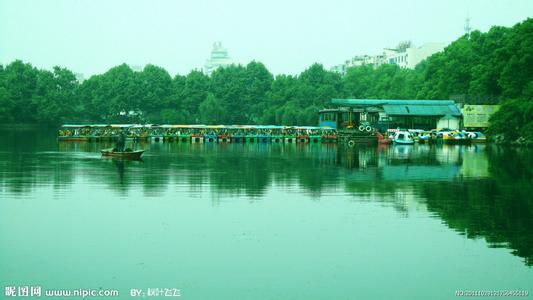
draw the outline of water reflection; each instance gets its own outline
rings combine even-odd
[[[399,212],[407,216],[409,201],[416,201],[425,205],[429,213],[440,218],[452,229],[472,239],[485,238],[492,247],[508,247],[528,265],[533,265],[533,202],[532,198],[533,158],[531,151],[524,149],[505,149],[483,145],[461,146],[440,146],[428,145],[364,147],[348,149],[334,145],[273,145],[145,143],[135,146],[147,150],[144,161],[125,161],[101,158],[98,151],[111,145],[98,143],[57,142],[48,134],[29,134],[28,142],[21,142],[23,136],[5,132],[4,142],[0,147],[0,195],[15,197],[37,193],[41,187],[52,186],[54,190],[64,191],[77,184],[88,185],[95,194],[111,192],[126,196],[130,190],[142,190],[142,195],[150,197],[161,195],[175,186],[186,186],[190,194],[209,192],[214,195],[244,196],[248,199],[261,199],[273,186],[277,190],[300,190],[316,200],[324,193],[346,193],[354,195],[354,200],[369,199],[389,203]]]

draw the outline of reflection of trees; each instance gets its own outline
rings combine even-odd
[[[189,144],[167,143],[149,144],[137,144],[135,148],[143,148],[148,150],[143,162],[100,159],[99,150],[111,146],[113,143],[57,143],[51,135],[31,133],[22,137],[12,133],[4,137],[4,143],[0,144],[0,191],[23,194],[32,193],[38,186],[51,185],[56,189],[64,189],[81,177],[98,186],[104,185],[109,189],[125,195],[132,189],[141,189],[145,196],[157,196],[175,186],[188,187],[190,192],[205,193],[208,188],[214,195],[245,195],[252,198],[262,196],[273,186],[290,189],[298,187],[316,197],[327,191],[342,189],[346,192],[371,201],[383,201],[402,213],[407,213],[405,195],[414,194],[424,199],[429,210],[438,214],[450,228],[466,234],[470,238],[484,237],[491,246],[508,246],[529,265],[533,265],[533,203],[530,196],[533,192],[533,171],[529,168],[533,163],[532,151],[473,146],[440,147],[420,145],[408,147],[357,147],[349,150],[337,145]]]
[[[458,180],[453,182],[442,182],[425,185],[421,190],[427,201],[428,210],[435,212],[452,228],[471,238],[484,237],[492,247],[509,247],[514,249],[513,253],[524,258],[527,265],[533,266],[533,200],[531,196],[533,192],[533,172],[530,167],[533,162],[531,150],[513,149],[504,150],[489,146],[487,153],[490,165],[491,179]],[[511,161],[510,157],[515,157]]]
[[[55,140],[55,132],[30,130],[0,130],[1,141],[0,146],[0,190],[3,190],[14,193],[29,193],[36,187],[40,185],[53,185],[54,189],[59,189],[73,181],[71,174],[72,165],[67,162],[55,163],[60,155],[57,152],[57,144]]]
[[[34,157],[24,154],[24,150],[16,145],[11,155],[21,157],[6,160],[7,166],[23,177],[34,178],[35,172],[50,172],[54,175],[39,175],[40,180],[51,180],[60,187],[72,181],[77,170],[82,169],[91,182],[107,184],[110,188],[126,191],[131,185],[141,186],[146,194],[155,196],[161,193],[171,183],[185,184],[193,191],[200,191],[208,186],[214,192],[220,194],[245,194],[249,196],[261,196],[271,184],[293,187],[295,183],[315,195],[320,195],[324,189],[335,187],[342,183],[350,191],[361,193],[394,187],[394,182],[409,179],[426,179],[428,172],[438,179],[449,180],[455,176],[457,166],[440,164],[435,158],[435,150],[419,148],[415,151],[396,148],[377,149],[373,147],[363,147],[352,149],[346,149],[332,145],[318,145],[236,144],[224,145],[161,143],[151,143],[138,144],[134,147],[148,149],[144,165],[124,162],[110,164],[99,158],[99,150],[113,145],[113,143],[59,142],[50,143],[56,149],[48,154],[40,154]]]
[[[422,186],[422,192],[426,199],[428,210],[437,213],[447,224],[451,228],[465,234],[469,238],[485,238],[490,245],[494,247],[508,246],[514,250],[514,254],[524,258],[527,265],[533,265],[533,202],[530,196],[533,191],[531,184],[516,184],[511,187],[494,180],[477,180],[461,182],[446,182],[430,184]]]
[[[203,175],[204,180],[208,180],[211,190],[217,193],[239,194],[243,193],[250,196],[258,196],[263,194],[272,183],[280,185],[292,186],[296,182],[309,191],[320,191],[322,186],[332,181],[338,176],[338,172],[330,172],[335,170],[334,165],[330,165],[329,169],[320,169],[324,162],[324,155],[313,155],[314,148],[310,147],[306,149],[288,146],[278,145],[178,145],[173,146],[172,152],[180,152],[181,160],[174,165],[187,173],[187,177],[196,177],[199,172]],[[334,152],[330,151],[330,156],[335,156]]]
[[[508,182],[513,182],[518,178],[523,179],[530,183],[533,179],[533,156],[533,152],[531,149],[523,148],[504,148],[493,146],[494,147],[489,147],[487,152],[489,160],[489,170],[493,175],[497,175],[499,179]]]

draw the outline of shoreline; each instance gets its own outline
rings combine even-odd
[[[48,124],[30,123],[6,123],[4,124],[0,124],[0,129],[19,130],[42,129],[49,129],[56,128],[56,126]]]

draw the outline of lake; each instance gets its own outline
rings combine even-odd
[[[457,291],[486,290],[533,290],[533,150],[501,147],[489,145],[453,146],[416,145],[412,146],[369,146],[347,149],[339,145],[216,144],[141,143],[134,146],[147,150],[142,161],[124,161],[101,158],[99,150],[111,144],[80,142],[57,142],[53,131],[0,131],[0,282],[3,291],[6,286],[39,286],[45,289],[118,289],[121,299],[130,299],[131,290],[178,289],[182,299],[453,299]]]

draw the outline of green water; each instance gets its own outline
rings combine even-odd
[[[527,290],[533,294],[533,152],[523,149],[506,149],[490,146],[394,146],[347,149],[333,145],[257,145],[228,144],[221,145],[149,143],[135,145],[147,150],[142,162],[102,159],[98,151],[110,144],[71,142],[56,142],[53,132],[0,132],[0,284],[3,292],[5,286],[40,286],[44,289],[119,289],[121,299],[130,299],[130,289],[167,288],[181,289],[181,299],[456,299],[455,290]]]

